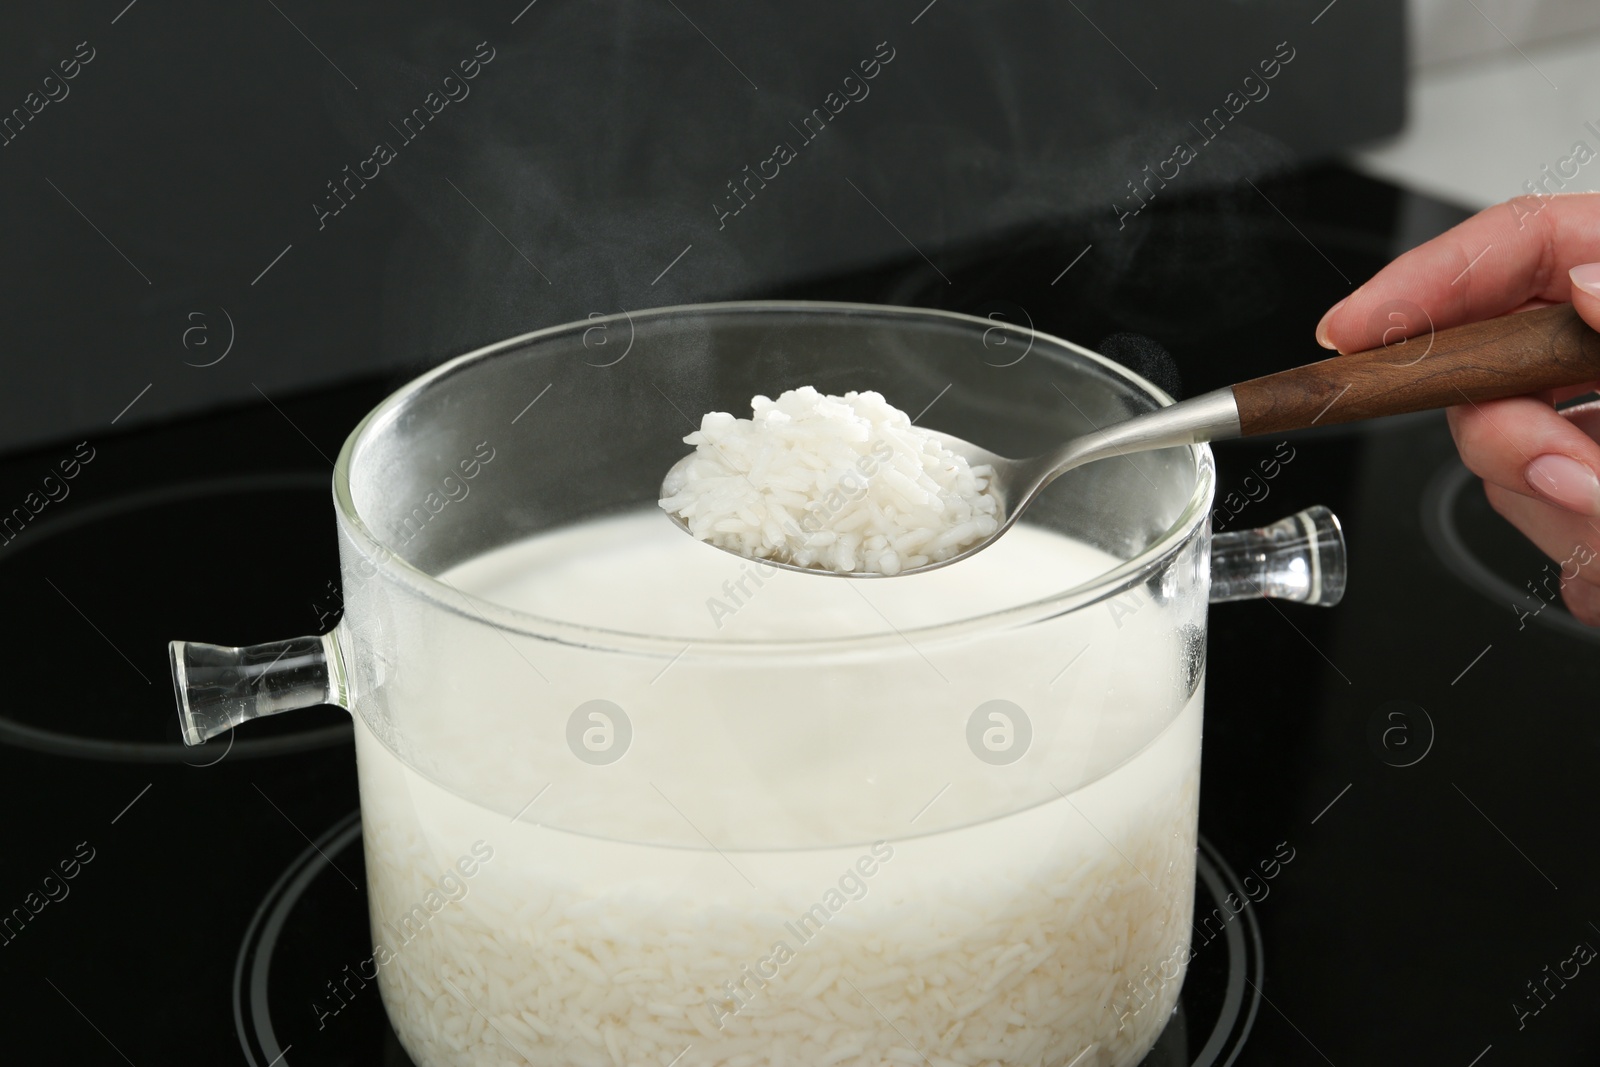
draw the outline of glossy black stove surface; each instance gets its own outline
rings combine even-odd
[[[1441,415],[1219,446],[1218,525],[1260,526],[1314,502],[1334,508],[1349,536],[1350,578],[1346,602],[1331,611],[1261,601],[1212,609],[1201,825],[1211,867],[1242,877],[1276,856],[1293,855],[1223,939],[1197,955],[1183,1005],[1149,1064],[1588,1065],[1600,1049],[1600,984],[1574,956],[1600,943],[1600,864],[1586,830],[1598,822],[1595,638],[1538,596],[1547,563],[1498,523],[1456,461]],[[67,485],[0,546],[0,583],[9,617],[2,657],[10,692],[0,711],[0,796],[8,813],[6,861],[0,865],[0,989],[6,996],[9,1055],[24,1063],[404,1064],[371,988],[319,1028],[311,990],[367,949],[348,720],[331,708],[267,721],[194,751],[179,746],[164,643],[175,636],[244,644],[327,628],[340,610],[327,461],[350,428],[395,382],[366,382],[126,434],[108,426]],[[768,296],[921,303],[1007,317],[1106,351],[1186,395],[1319,356],[1309,336],[1319,312],[1406,244],[1455,220],[1451,210],[1333,168],[1287,177],[1252,190],[1155,204],[1126,228],[1073,225],[936,256],[948,283],[917,259]],[[0,461],[0,502],[19,506],[76,451],[73,441]],[[1244,987],[1228,1008],[1237,935]],[[350,885],[323,869],[320,849],[342,860]]]

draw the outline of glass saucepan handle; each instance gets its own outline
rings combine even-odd
[[[237,647],[182,641],[169,642],[169,656],[185,744],[193,746],[249,720],[309,706],[331,704],[350,709],[350,695],[336,629],[325,634]]]
[[[197,745],[246,721],[304,707],[330,704],[350,709],[351,697],[336,629],[325,634],[237,647],[182,641],[169,642],[169,656],[185,744]],[[1326,507],[1314,506],[1264,528],[1217,534],[1212,541],[1211,603],[1249,599],[1264,596],[1324,606],[1337,604],[1345,591],[1346,561],[1345,543],[1337,517]]]
[[[1262,528],[1215,534],[1211,550],[1211,603],[1217,603],[1267,597],[1331,607],[1342,599],[1346,583],[1346,547],[1339,520],[1327,507],[1316,505]]]

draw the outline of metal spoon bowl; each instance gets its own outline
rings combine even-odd
[[[946,449],[966,459],[971,466],[988,465],[995,469],[987,491],[997,501],[1000,523],[993,534],[949,558],[889,575],[874,571],[844,572],[764,557],[766,564],[803,573],[854,578],[883,578],[930,571],[961,561],[990,546],[1007,531],[1038,494],[1055,478],[1085,463],[1128,453],[1239,436],[1239,418],[1231,390],[1223,389],[1154,411],[1074,439],[1055,451],[1021,459],[1007,458],[950,435],[929,431]],[[694,458],[692,454],[678,461],[664,480],[662,494],[677,472]],[[682,516],[669,512],[670,519],[688,534],[691,530]]]

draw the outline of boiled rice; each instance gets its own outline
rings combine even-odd
[[[750,420],[717,411],[703,416],[701,428],[683,439],[697,449],[688,462],[670,472],[659,506],[684,519],[694,537],[743,555],[845,573],[891,574],[947,560],[995,533],[1001,517],[997,500],[989,491],[993,467],[971,465],[872,390],[831,397],[808,386],[782,393],[775,401],[764,396],[753,397]]]

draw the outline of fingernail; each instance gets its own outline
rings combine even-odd
[[[1565,455],[1547,454],[1534,459],[1527,465],[1524,476],[1529,486],[1546,499],[1562,507],[1583,515],[1600,515],[1600,480],[1589,467]]]
[[[1569,270],[1569,276],[1572,283],[1575,287],[1594,297],[1600,298],[1600,263],[1591,263],[1574,267]]]
[[[1325,348],[1332,349],[1336,347],[1329,339],[1327,333],[1327,323],[1347,302],[1350,298],[1346,297],[1331,307],[1323,316],[1316,327],[1315,336],[1318,344]]]

